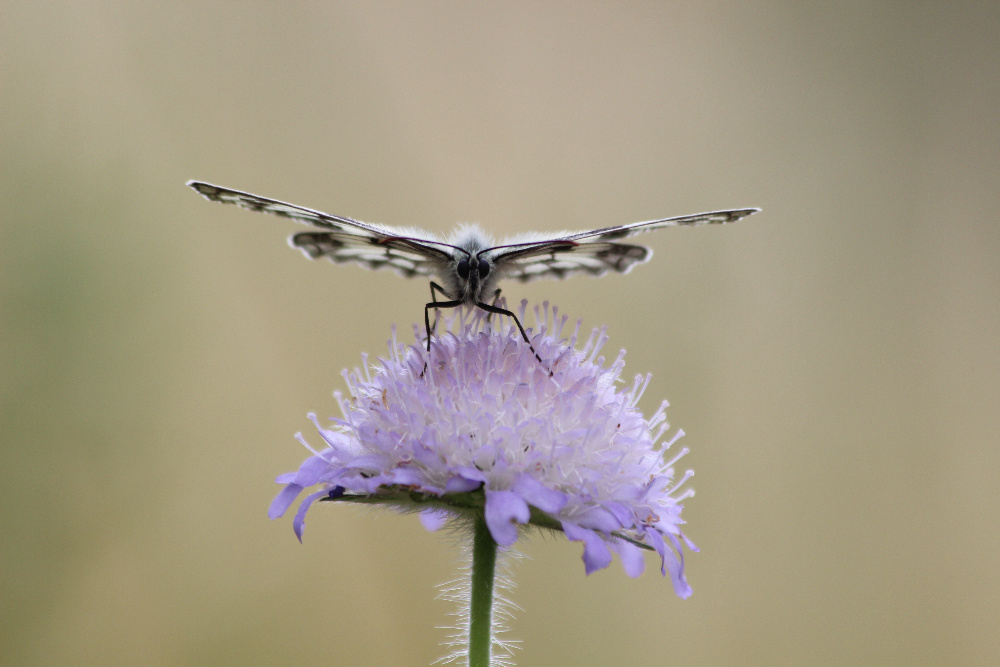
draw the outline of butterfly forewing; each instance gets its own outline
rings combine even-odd
[[[336,230],[362,237],[378,237],[392,235],[392,230],[384,229],[379,226],[340,216],[336,216],[292,204],[202,182],[190,181],[188,185],[210,200],[228,204],[233,204],[253,211],[282,216],[307,224],[326,229]]]
[[[337,216],[240,191],[191,180],[188,185],[210,200],[239,206],[251,210],[286,217],[327,231],[297,233],[290,237],[289,243],[313,259],[326,258],[336,263],[357,263],[370,269],[392,268],[405,277],[438,275],[443,263],[450,261],[451,254],[440,247],[440,243],[430,239],[423,240],[404,237],[401,233],[409,233],[413,230],[402,230],[366,223],[349,218]]]
[[[716,211],[627,224],[587,231],[571,233],[561,238],[570,241],[600,241],[617,240],[630,237],[645,232],[671,226],[690,226],[704,224],[724,224],[733,222],[759,211],[757,208]]]

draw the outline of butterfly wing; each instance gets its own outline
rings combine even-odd
[[[579,274],[600,276],[612,271],[627,273],[633,265],[647,261],[653,252],[644,246],[604,242],[577,243],[560,239],[534,243],[529,246],[501,253],[493,258],[494,263],[505,277],[525,282],[539,278],[564,278]]]
[[[447,245],[425,237],[427,233],[395,229],[330,214],[236,190],[196,181],[191,181],[187,184],[209,200],[227,204],[233,204],[250,210],[285,217],[323,230],[295,233],[288,242],[312,259],[326,258],[336,263],[356,263],[371,269],[390,268],[407,277],[437,275],[451,258]]]
[[[640,233],[672,226],[691,226],[703,224],[725,224],[734,222],[760,211],[759,207],[742,209],[715,211],[628,224],[569,234],[561,239],[566,241],[583,242],[617,240],[630,237]]]
[[[670,226],[690,226],[702,224],[723,224],[736,221],[761,210],[754,208],[709,212],[603,228],[589,231],[566,233],[555,238],[509,243],[494,249],[491,260],[502,272],[504,276],[524,281],[545,277],[562,278],[578,274],[600,276],[612,271],[627,273],[634,265],[648,261],[652,255],[652,250],[644,246],[613,242],[644,232]]]

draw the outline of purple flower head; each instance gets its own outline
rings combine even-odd
[[[370,504],[379,503],[422,512],[423,525],[433,530],[454,517],[483,516],[497,544],[512,546],[524,524],[561,531],[569,540],[581,542],[586,573],[607,567],[617,552],[628,575],[635,577],[643,571],[642,549],[656,551],[680,598],[692,593],[684,577],[682,546],[697,550],[680,531],[682,502],[694,492],[678,490],[693,473],[675,479],[673,465],[687,450],[668,458],[666,452],[684,432],[657,446],[666,429],[665,403],[647,420],[636,406],[651,377],[638,375],[627,389],[620,386],[624,350],[609,365],[599,353],[607,339],[603,330],[595,330],[578,350],[579,323],[567,339],[561,338],[568,318],[545,306],[534,310],[539,329],[530,336],[541,364],[510,323],[488,323],[480,311],[468,318],[452,318],[447,331],[435,333],[429,354],[420,342],[407,347],[391,340],[389,357],[345,375],[349,398],[336,394],[343,416],[328,429],[310,414],[326,446],[305,461],[297,472],[280,475],[276,482],[285,485],[271,505],[270,518],[282,516],[305,488],[320,487],[301,502],[292,525],[300,541],[308,508],[318,499]],[[520,315],[523,321],[527,302],[522,302]]]

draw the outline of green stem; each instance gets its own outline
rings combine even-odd
[[[492,647],[492,613],[497,545],[493,539],[483,518],[479,518],[475,521],[472,555],[469,643],[469,667],[489,667]]]

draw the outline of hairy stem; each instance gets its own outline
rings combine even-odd
[[[492,623],[493,599],[497,546],[483,518],[479,518],[475,521],[472,555],[469,645],[469,667],[490,667],[491,655],[493,633]]]

